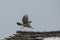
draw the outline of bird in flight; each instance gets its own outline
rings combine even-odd
[[[31,21],[29,21],[28,15],[24,15],[22,19],[22,23],[17,22],[17,25],[22,26],[23,26],[24,29],[24,27],[31,28],[33,29],[30,24],[31,23],[33,22]]]

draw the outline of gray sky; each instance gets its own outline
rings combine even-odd
[[[60,0],[0,0],[0,39],[7,37],[15,33],[16,33],[17,30],[20,30],[20,27],[16,25],[16,22],[21,22],[21,20],[23,16],[23,15],[28,14],[29,17],[32,22],[32,24],[31,24],[34,29],[25,28],[24,30],[28,30],[32,31],[30,30],[35,31],[51,31],[60,30],[60,17],[59,19],[60,15]]]

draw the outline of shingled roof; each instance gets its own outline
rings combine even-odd
[[[31,39],[32,40],[44,38],[51,37],[60,37],[60,31],[56,31],[44,32],[39,32],[27,31],[16,31],[16,34],[14,34],[6,38],[3,39],[6,40],[30,40]]]

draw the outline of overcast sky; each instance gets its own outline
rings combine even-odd
[[[20,30],[21,25],[20,27],[16,25],[16,22],[21,22],[21,20],[23,16],[23,15],[27,14],[32,22],[31,24],[34,29],[24,28],[24,30],[28,31],[26,30],[33,31],[53,31],[60,30],[60,0],[0,0],[0,39],[7,37],[15,33],[16,33],[17,30]]]

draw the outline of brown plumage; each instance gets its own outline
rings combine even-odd
[[[24,15],[22,19],[22,23],[17,22],[17,25],[20,25],[24,27],[32,28],[30,24],[32,22],[30,21],[29,20],[28,15]]]

